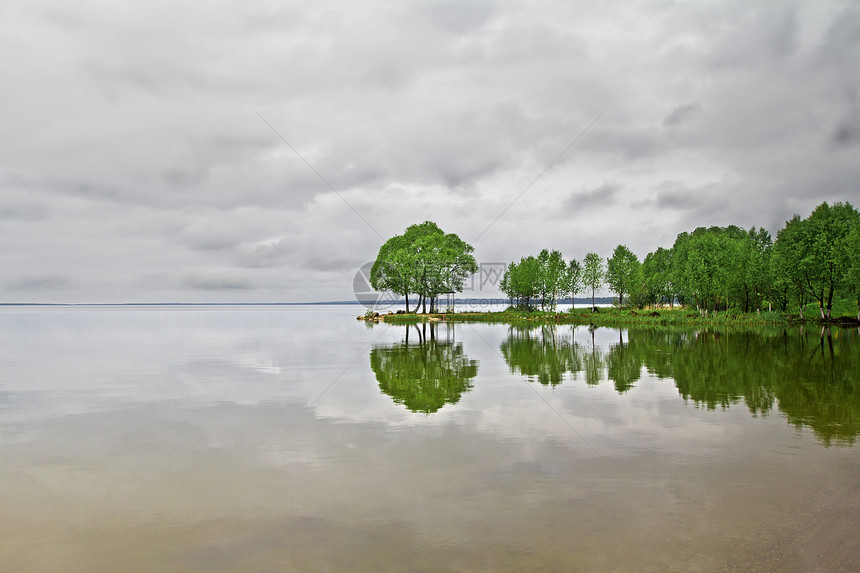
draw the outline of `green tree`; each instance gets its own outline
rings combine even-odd
[[[801,236],[804,231],[802,221],[799,215],[794,215],[777,234],[777,238],[773,248],[773,255],[771,260],[773,283],[773,290],[783,294],[786,305],[792,301],[799,305],[800,318],[804,318],[803,313],[805,304],[808,300],[808,295],[804,285],[804,272],[799,263],[803,258],[803,252],[804,245]]]
[[[502,289],[511,299],[516,301],[516,306],[528,309],[532,307],[532,300],[540,299],[545,289],[545,283],[544,270],[540,260],[533,256],[521,258],[519,263],[509,263],[500,285]]]
[[[543,274],[543,290],[542,305],[544,309],[548,307],[552,310],[555,310],[557,306],[557,301],[559,293],[566,291],[568,282],[567,273],[567,266],[560,251],[556,250],[549,252],[545,249],[540,254],[541,265]]]
[[[569,262],[566,276],[567,280],[567,289],[565,289],[571,293],[571,308],[575,307],[575,296],[583,290],[583,269],[581,264],[575,259],[573,259]]]
[[[736,226],[724,227],[697,228],[693,233],[679,233],[674,246],[671,261],[671,274],[673,282],[678,290],[678,297],[684,305],[694,303],[699,310],[704,313],[721,308],[729,308],[732,291],[737,295],[741,263],[739,253],[741,242],[746,238],[746,232]]]
[[[762,228],[751,228],[738,246],[740,272],[736,276],[740,287],[743,311],[761,310],[763,301],[770,296],[773,284],[771,273],[772,240],[769,232]]]
[[[583,279],[584,285],[591,288],[592,298],[592,310],[595,310],[595,292],[602,286],[605,274],[603,259],[594,252],[589,252],[585,257],[583,263]]]
[[[675,295],[672,289],[671,268],[671,260],[672,250],[661,247],[654,252],[648,254],[642,264],[643,282],[643,300],[650,304],[668,304],[673,307]]]
[[[797,282],[801,290],[807,295],[818,302],[821,319],[830,319],[834,295],[847,286],[847,278],[846,269],[851,268],[851,255],[849,251],[849,236],[860,215],[850,203],[836,203],[832,206],[825,202],[816,207],[810,216],[802,220],[796,217],[786,223],[785,232],[778,235],[779,246],[778,251],[784,267]]]
[[[612,256],[607,261],[606,281],[611,291],[616,293],[619,298],[619,307],[624,307],[624,297],[638,291],[641,287],[641,265],[636,255],[625,246],[619,244],[615,249]]]
[[[454,233],[446,234],[434,222],[427,221],[423,223],[409,226],[403,235],[394,236],[382,245],[370,273],[370,285],[377,290],[389,290],[406,297],[406,309],[409,313],[409,294],[414,293],[419,296],[414,312],[422,305],[425,311],[428,299],[433,312],[437,298],[440,293],[462,291],[465,279],[477,270],[477,263],[472,255],[473,247],[463,241]]]

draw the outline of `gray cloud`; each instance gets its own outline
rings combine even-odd
[[[608,207],[614,204],[621,187],[618,183],[610,182],[606,182],[595,188],[571,193],[563,203],[563,209],[566,211],[574,211],[588,208],[593,206]]]
[[[254,288],[251,282],[246,279],[233,276],[222,276],[212,275],[210,276],[190,276],[185,279],[184,285],[191,289],[207,291],[240,290],[245,290]]]
[[[34,292],[37,293],[47,291],[65,291],[73,287],[74,283],[73,278],[60,275],[44,275],[42,276],[27,276],[9,281],[4,285],[4,289],[15,292],[21,291],[30,293]]]
[[[806,213],[823,200],[856,200],[858,119],[856,63],[860,57],[860,10],[847,2],[825,1],[619,4],[461,2],[267,4],[253,1],[239,4],[182,0],[167,4],[132,1],[108,7],[88,1],[28,3],[12,0],[3,6],[2,53],[28,55],[1,59],[0,215],[6,240],[0,262],[10,273],[0,289],[0,300],[309,300],[349,298],[353,270],[375,255],[381,241],[427,218],[468,240],[501,216],[475,246],[479,259],[506,260],[549,246],[578,257],[590,250],[607,253],[621,241],[642,255],[698,224],[778,225],[794,212]],[[510,203],[603,111],[604,115],[517,202]],[[254,112],[259,112],[304,159],[299,158]],[[303,161],[307,160],[341,195],[334,193]]]
[[[702,192],[695,190],[684,188],[684,186],[675,182],[664,182],[658,186],[658,190],[655,199],[655,203],[657,207],[662,209],[683,210],[692,210],[699,209],[702,205],[708,201],[703,201]]]
[[[702,111],[701,105],[694,103],[689,103],[677,106],[664,118],[663,125],[668,126],[675,126],[680,125],[689,121]]]

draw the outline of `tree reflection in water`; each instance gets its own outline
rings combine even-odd
[[[567,374],[574,375],[583,372],[588,385],[596,385],[603,379],[604,359],[601,349],[594,344],[594,329],[589,329],[590,342],[582,344],[575,340],[576,327],[549,325],[531,327],[518,325],[509,327],[508,338],[501,343],[500,350],[512,373],[519,373],[528,380],[554,387],[562,383]]]
[[[708,329],[696,332],[666,332],[643,330],[629,332],[630,346],[641,355],[650,372],[673,379],[682,397],[711,409],[743,401],[754,416],[768,414],[775,406],[795,428],[809,427],[824,444],[853,442],[860,433],[860,337],[856,331],[845,329],[800,329],[766,329],[747,331]]]
[[[442,333],[435,323],[406,326],[406,335],[404,341],[397,344],[374,347],[370,353],[370,364],[383,393],[391,397],[395,403],[402,404],[412,412],[434,413],[446,404],[453,404],[458,402],[462,394],[472,389],[472,380],[477,375],[479,363],[464,354],[462,344],[455,341],[453,325],[446,325]]]
[[[653,376],[673,380],[682,398],[709,409],[726,408],[743,401],[753,416],[765,416],[776,408],[797,428],[808,427],[823,444],[852,443],[860,433],[860,331],[845,329],[725,329],[683,330],[667,327],[618,330],[618,340],[604,352],[594,343],[594,328],[587,329],[590,338],[583,345],[573,340],[576,329],[550,325],[536,328],[511,327],[507,339],[501,345],[501,351],[512,373],[518,373],[530,380],[554,387],[563,381],[568,372],[572,377],[582,371],[586,384],[596,385],[605,377],[612,381],[618,394],[628,392],[641,377],[643,367]]]

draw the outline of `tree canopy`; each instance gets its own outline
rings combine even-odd
[[[589,252],[586,256],[583,263],[583,284],[591,289],[592,297],[592,309],[595,305],[595,292],[602,286],[605,275],[605,269],[603,260],[597,253]]]
[[[571,292],[574,279],[579,283],[578,265],[576,261],[565,262],[561,251],[543,249],[537,257],[531,256],[522,258],[519,263],[513,262],[509,264],[501,279],[500,288],[517,306],[528,308],[539,303],[542,308],[553,310],[557,307],[559,295]]]
[[[433,221],[408,226],[404,234],[392,237],[381,246],[370,273],[370,285],[378,291],[391,291],[406,297],[406,307],[409,312],[409,295],[414,294],[419,297],[416,303],[415,312],[429,300],[432,312],[439,294],[462,291],[465,279],[477,271],[478,266],[472,254],[474,248],[452,233],[445,234]]]
[[[606,280],[610,290],[619,296],[619,307],[624,307],[624,296],[638,293],[642,287],[641,265],[635,254],[628,247],[619,244],[615,249],[612,256],[607,261]]]

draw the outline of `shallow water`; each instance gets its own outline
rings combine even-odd
[[[822,339],[818,330],[744,332],[559,328],[512,329],[504,325],[443,325],[423,329],[381,324],[371,328],[355,320],[358,307],[101,308],[3,309],[0,314],[0,561],[8,571],[247,571],[270,570],[587,571],[854,570],[860,568],[860,452],[855,444],[860,433],[860,334],[838,329]]]

